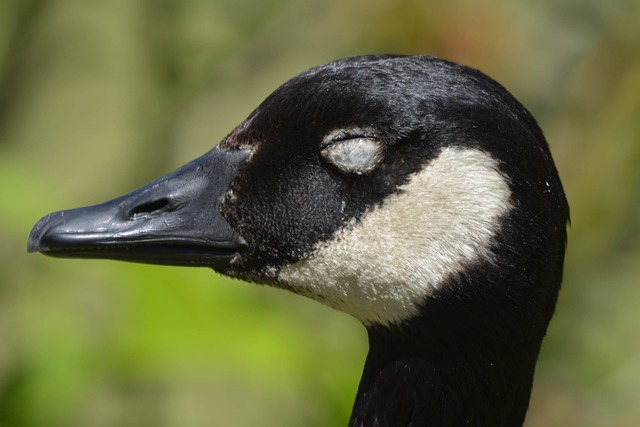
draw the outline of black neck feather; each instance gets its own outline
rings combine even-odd
[[[368,328],[370,348],[349,426],[364,426],[424,426],[437,427],[468,426],[513,427],[522,425],[529,402],[535,364],[546,325],[545,319],[527,319],[510,309],[505,313],[492,310],[486,311],[490,307],[458,308],[454,317],[445,315],[452,312],[448,303],[441,301],[428,301],[422,315],[399,327],[372,327]],[[511,325],[502,323],[510,318]]]

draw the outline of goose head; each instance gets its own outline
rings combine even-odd
[[[99,205],[53,213],[38,221],[29,236],[28,250],[58,257],[103,258],[158,264],[210,267],[222,274],[289,290],[355,316],[368,328],[371,349],[354,409],[351,425],[405,425],[421,425],[419,420],[441,420],[432,425],[458,425],[446,422],[457,413],[475,425],[520,425],[526,410],[537,353],[555,306],[562,275],[568,207],[546,140],[532,115],[499,84],[476,70],[431,57],[371,56],[341,59],[309,70],[283,84],[212,150],[183,167],[131,193]],[[389,395],[407,396],[404,404],[392,406]]]

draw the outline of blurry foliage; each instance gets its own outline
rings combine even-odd
[[[640,420],[640,164],[640,5],[639,1],[524,1],[264,0],[115,0],[108,2],[33,0],[0,0],[0,370],[0,427],[111,426],[329,426],[346,424],[367,349],[364,329],[349,317],[285,292],[234,282],[207,271],[89,261],[54,260],[25,253],[26,237],[37,218],[50,211],[98,202],[134,188],[210,149],[280,83],[309,67],[341,56],[381,52],[434,54],[482,69],[509,88],[537,116],[550,141],[573,211],[563,292],[541,356],[527,426],[637,426]]]

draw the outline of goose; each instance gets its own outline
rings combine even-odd
[[[556,304],[562,277],[569,209],[545,136],[531,114],[502,86],[476,69],[428,56],[376,55],[344,58],[308,70],[280,86],[216,146],[201,157],[135,191],[102,204],[48,214],[33,226],[27,250],[55,257],[98,258],[168,265],[209,267],[224,275],[292,291],[354,316],[367,328],[369,349],[349,426],[522,426],[527,411],[538,353]]]

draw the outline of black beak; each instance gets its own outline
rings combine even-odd
[[[236,253],[244,244],[244,240],[229,225],[219,211],[221,202],[238,170],[249,154],[249,150],[223,151],[215,148],[203,156],[133,192],[99,205],[52,213],[41,219],[30,232],[27,251],[58,257],[111,259],[155,264],[191,266],[207,266],[216,269],[224,269]]]

